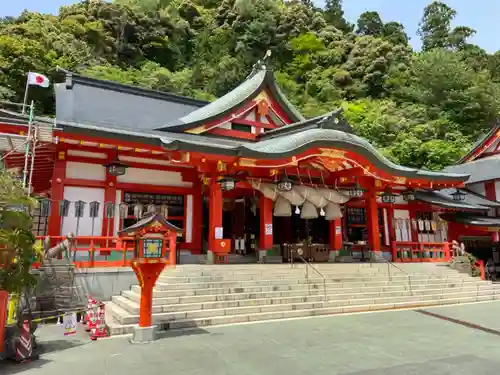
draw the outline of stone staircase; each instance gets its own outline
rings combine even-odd
[[[303,264],[296,264],[292,267],[288,264],[254,265],[185,265],[166,270],[159,278],[153,295],[153,321],[161,329],[175,329],[256,321],[403,308],[412,308],[500,299],[500,285],[474,278],[451,269],[446,264],[397,264],[398,269],[383,263],[368,264],[317,264],[313,266],[324,276],[325,280],[311,268]],[[131,290],[123,291],[121,295],[113,297],[106,307],[106,321],[112,335],[131,333],[138,321],[139,313],[140,290],[139,286],[132,286]]]

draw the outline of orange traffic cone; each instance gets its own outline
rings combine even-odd
[[[97,316],[96,326],[92,329],[92,334],[90,338],[95,341],[99,338],[106,337],[108,336],[105,321],[105,304],[102,302],[100,302],[98,311]]]

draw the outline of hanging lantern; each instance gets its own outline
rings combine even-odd
[[[453,193],[451,195],[454,201],[464,201],[467,195],[467,194],[458,189],[455,189],[457,190]]]
[[[146,213],[148,214],[155,213],[156,211],[156,206],[153,204],[149,204],[146,209]]]
[[[415,192],[412,190],[408,190],[402,193],[402,194],[404,201],[412,201],[416,200]]]
[[[121,162],[120,161],[118,155],[118,151],[117,149],[115,160],[105,165],[109,174],[112,176],[121,176],[125,174],[128,167],[129,166]]]
[[[320,216],[325,216],[326,214],[326,213],[323,207],[321,207],[320,210]]]
[[[277,187],[278,191],[283,192],[288,192],[292,190],[293,185],[293,181],[286,176],[280,180],[277,184]]]
[[[47,198],[45,198],[40,201],[40,215],[43,217],[47,217],[50,215],[51,207],[51,200]]]
[[[69,207],[70,203],[68,200],[64,199],[59,202],[59,216],[63,217],[67,217],[69,213]]]
[[[119,214],[121,219],[123,219],[127,218],[129,209],[129,205],[127,203],[123,202],[119,204]]]
[[[298,215],[299,214],[301,213],[300,207],[298,206],[296,206],[294,213]]]
[[[168,218],[168,205],[164,204],[163,203],[160,207],[160,213],[166,218]]]
[[[356,181],[355,185],[349,188],[348,191],[348,195],[351,197],[356,198],[360,198],[364,195],[365,191],[360,185],[358,181]]]
[[[396,195],[392,193],[392,191],[387,187],[381,197],[382,202],[391,204],[395,203],[396,197]]]
[[[91,201],[89,205],[89,213],[91,218],[95,218],[98,217],[99,208],[100,204],[98,201]]]
[[[74,203],[75,207],[74,213],[75,217],[79,218],[83,217],[84,212],[84,208],[86,203],[80,200],[79,200]]]
[[[235,179],[229,176],[225,176],[220,178],[219,178],[217,182],[221,185],[221,189],[224,191],[229,191],[234,189],[235,187]]]
[[[105,217],[109,219],[113,217],[114,215],[115,208],[115,204],[112,202],[106,202],[104,206]]]
[[[136,203],[134,206],[134,216],[137,220],[142,218],[144,209],[144,205],[140,203]]]

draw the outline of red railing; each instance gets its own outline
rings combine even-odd
[[[404,242],[392,241],[391,247],[393,262],[445,262],[451,260],[451,247],[449,242],[440,242],[436,243],[430,242]]]
[[[136,245],[135,239],[130,238],[123,238],[107,236],[78,236],[73,238],[73,244],[67,256],[72,261],[76,268],[113,267],[126,267],[130,266],[133,258]],[[167,250],[169,265],[175,265],[176,261],[176,256],[175,251],[171,252]],[[63,236],[50,236],[52,246],[67,239]],[[37,240],[44,242],[46,236],[39,236]],[[35,263],[32,267],[38,268],[41,264]]]

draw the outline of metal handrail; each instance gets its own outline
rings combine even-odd
[[[298,256],[300,260],[306,264],[306,278],[308,281],[309,284],[309,273],[308,271],[309,267],[313,270],[321,277],[323,281],[324,297],[324,303],[328,302],[327,301],[326,281],[326,279],[324,275],[316,268],[306,260],[299,254],[297,252],[297,256]]]
[[[389,281],[392,281],[391,268],[391,266],[395,268],[405,274],[408,278],[408,282],[410,295],[414,296],[413,295],[412,285],[411,278],[410,274],[394,264],[394,263],[387,260],[387,259],[373,251],[370,251],[370,264],[372,267],[372,254],[381,259],[386,263],[387,263]]]

